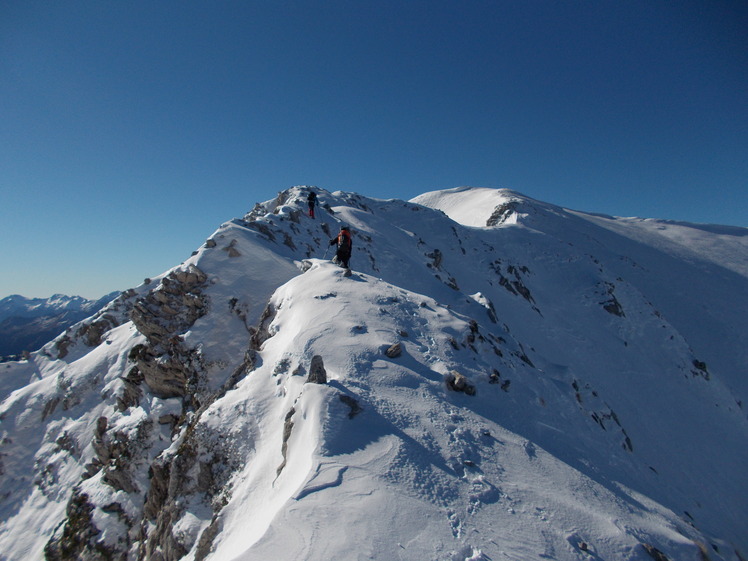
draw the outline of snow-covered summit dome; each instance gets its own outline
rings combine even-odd
[[[532,215],[536,214],[545,207],[553,207],[546,203],[542,203],[513,190],[475,187],[458,187],[456,188],[428,192],[411,199],[411,202],[442,211],[452,219],[461,224],[474,227],[493,227],[508,224],[515,224]]]

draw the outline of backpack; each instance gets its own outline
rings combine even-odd
[[[346,230],[341,230],[338,236],[338,246],[340,250],[346,251],[350,251],[352,245],[350,232]]]

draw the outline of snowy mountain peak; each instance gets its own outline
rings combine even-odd
[[[429,207],[441,210],[457,222],[466,226],[483,227],[494,227],[522,223],[526,225],[532,224],[529,220],[533,217],[561,213],[561,208],[535,200],[515,191],[507,189],[476,188],[470,187],[460,187],[451,189],[429,192],[412,199],[413,202]]]
[[[0,357],[18,355],[23,352],[37,349],[72,325],[96,312],[119,294],[112,293],[97,300],[88,300],[81,297],[56,294],[49,298],[28,298],[18,295],[13,295],[0,300]]]
[[[427,193],[408,203],[302,186],[288,189],[239,218],[226,222],[183,264],[128,292],[23,362],[8,364],[2,376],[1,546],[8,559],[388,559],[464,561],[495,559],[741,560],[746,556],[748,423],[744,405],[748,390],[748,343],[744,231],[723,232],[681,225],[693,243],[644,221],[590,215],[550,205],[507,190],[461,188]],[[352,275],[332,263],[331,243],[343,224],[353,233]],[[308,216],[307,197],[311,189],[319,196],[315,219]]]

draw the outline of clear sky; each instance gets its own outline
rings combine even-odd
[[[511,188],[535,198],[577,210],[748,227],[748,7],[744,0],[664,1],[441,0],[211,1],[67,1],[1,0],[0,15],[0,298],[15,293],[33,297],[62,293],[94,297],[130,287],[183,261],[221,224],[293,185],[308,184],[381,198],[407,199],[427,191],[466,185]]]

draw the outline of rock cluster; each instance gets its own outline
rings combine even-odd
[[[135,303],[130,316],[138,331],[145,335],[151,344],[156,345],[166,341],[175,334],[182,333],[207,311],[207,299],[202,293],[202,289],[207,279],[206,275],[194,265],[190,265],[186,270],[177,270],[164,277],[157,288],[149,292]]]
[[[208,277],[193,264],[185,270],[177,270],[164,277],[158,287],[136,302],[131,313],[131,318],[138,331],[147,337],[148,344],[136,346],[130,354],[130,358],[135,364],[135,371],[131,371],[127,378],[131,380],[143,379],[154,395],[161,398],[184,397],[188,394],[188,387],[196,378],[201,366],[199,352],[186,347],[180,335],[186,331],[202,316],[207,312],[207,299],[202,290]]]
[[[105,416],[98,419],[91,443],[95,455],[83,472],[83,480],[100,474],[104,483],[124,494],[145,496],[144,515],[153,525],[153,529],[145,534],[138,524],[124,515],[124,507],[116,502],[100,508],[106,515],[118,517],[127,529],[116,547],[104,551],[99,530],[93,518],[94,507],[85,494],[74,493],[69,502],[67,520],[58,533],[50,539],[45,550],[48,559],[126,559],[133,543],[140,542],[139,558],[160,560],[181,558],[193,544],[183,544],[171,535],[171,526],[183,514],[177,498],[189,492],[203,492],[212,497],[225,482],[216,482],[211,466],[215,463],[224,463],[221,451],[207,450],[201,439],[191,427],[176,455],[159,456],[150,462],[156,423],[146,416],[127,432],[115,428]],[[208,310],[208,298],[203,292],[208,277],[194,265],[173,271],[163,278],[158,286],[137,299],[134,293],[127,296],[135,302],[127,308],[134,326],[146,337],[146,343],[135,346],[128,355],[134,365],[124,378],[116,402],[120,412],[136,406],[146,392],[160,399],[183,398],[185,409],[197,409],[200,405],[195,389],[204,370],[199,352],[186,346],[181,336]],[[102,315],[83,325],[77,334],[87,345],[100,344],[103,334],[119,322],[113,315]],[[167,415],[166,423],[176,423],[175,415]],[[146,489],[142,488],[147,469],[149,483]],[[197,469],[197,478],[186,476]]]
[[[512,215],[516,213],[519,205],[519,201],[509,201],[496,206],[490,217],[486,220],[486,226],[489,227],[499,226],[507,221]]]
[[[464,375],[454,370],[446,376],[446,381],[448,388],[454,391],[462,392],[468,395],[475,395],[476,389],[474,385],[470,383]]]

